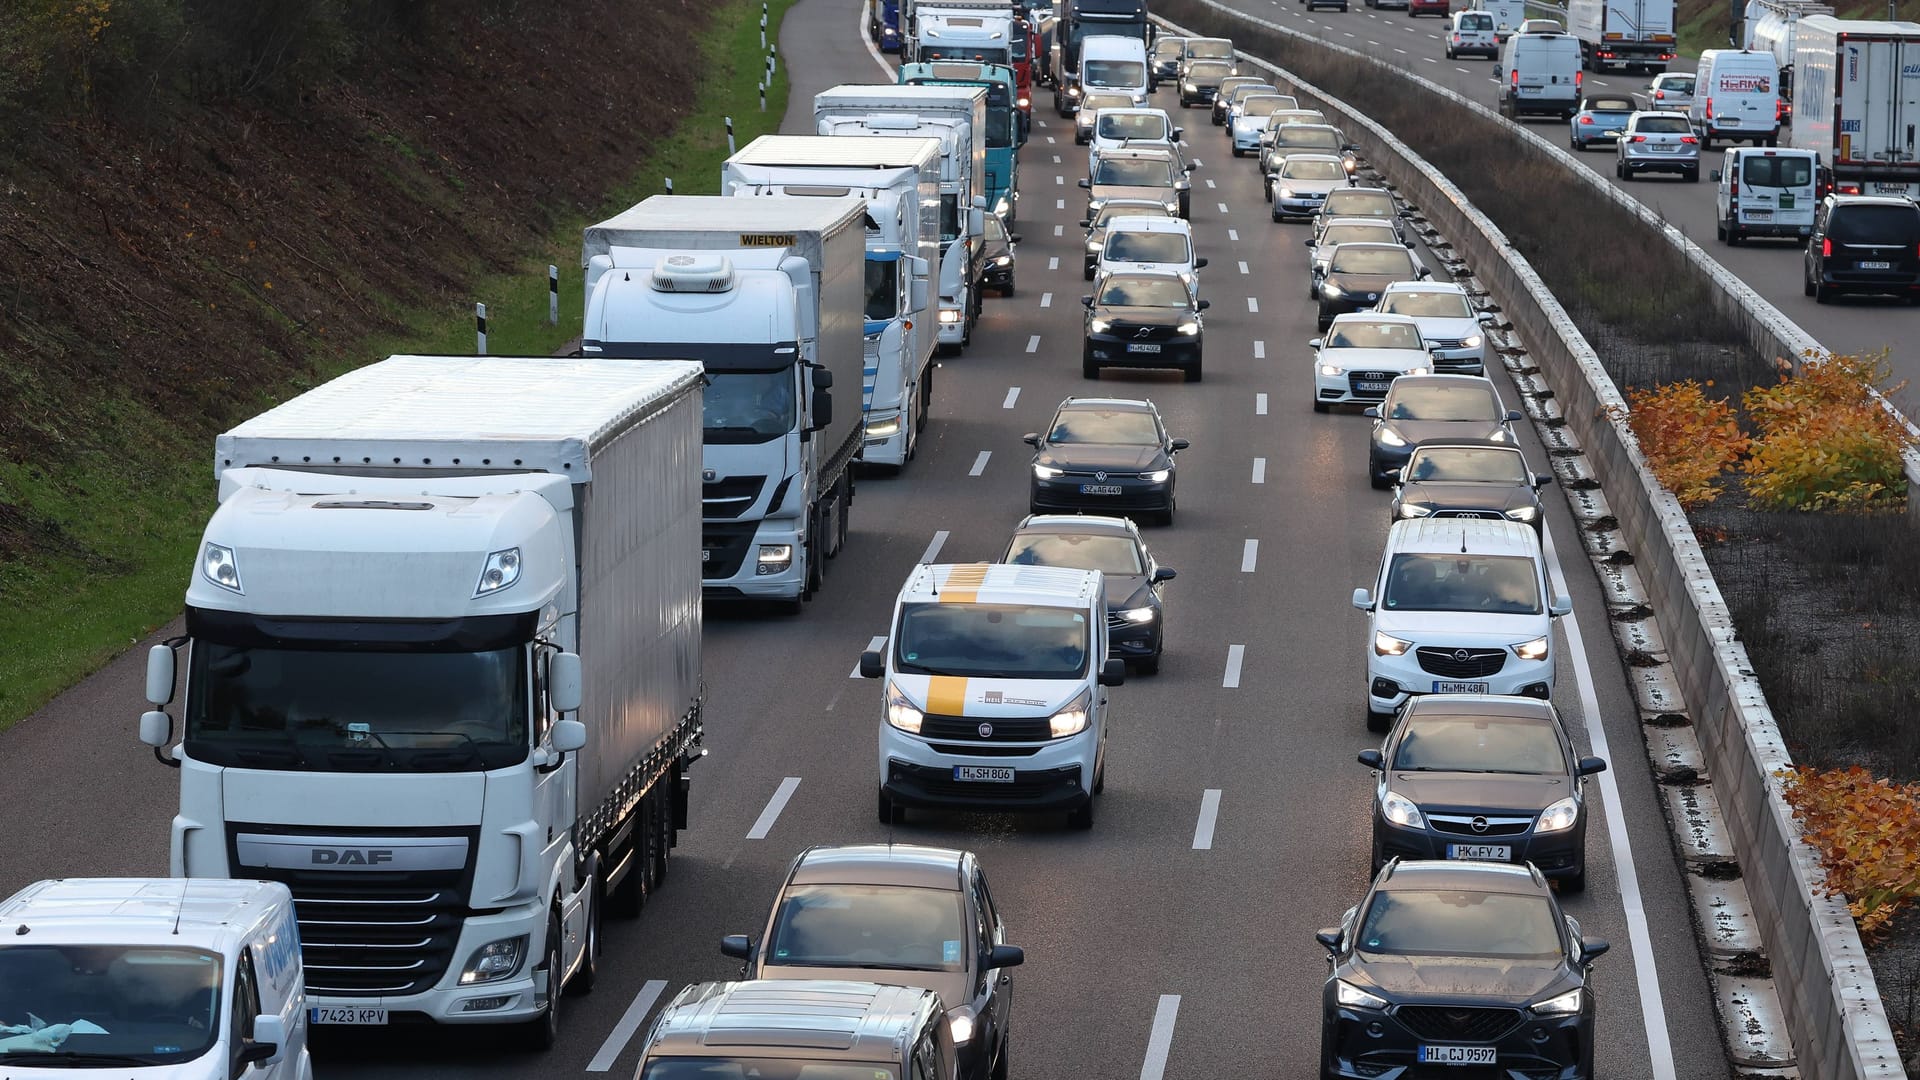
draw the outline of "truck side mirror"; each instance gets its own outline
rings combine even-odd
[[[587,732],[585,724],[576,719],[563,719],[553,723],[549,738],[552,748],[559,753],[570,753],[583,749],[587,740]]]
[[[811,426],[814,430],[825,430],[832,422],[833,412],[832,395],[824,389],[817,389],[812,397]]]
[[[580,655],[568,652],[556,652],[548,658],[547,696],[550,707],[558,713],[575,712],[581,705],[583,679]]]
[[[930,299],[928,278],[925,269],[915,270],[915,276],[910,283],[909,292],[909,306],[910,312],[924,311],[928,306]],[[917,262],[926,263],[925,259],[918,259]]]
[[[1098,680],[1100,685],[1108,687],[1116,687],[1124,684],[1126,671],[1124,659],[1110,658],[1104,662],[1099,673]]]
[[[158,707],[165,707],[173,700],[176,677],[174,650],[167,645],[161,644],[150,648],[147,659],[146,686],[146,701]]]
[[[140,716],[139,735],[140,741],[158,751],[170,742],[172,731],[172,719],[165,711],[146,711]]]
[[[826,390],[833,387],[833,374],[831,370],[824,367],[812,367],[810,379],[814,390]]]
[[[240,1051],[239,1062],[243,1065],[251,1064],[270,1065],[282,1060],[286,1036],[285,1023],[281,1015],[263,1014],[255,1018],[250,1038]]]

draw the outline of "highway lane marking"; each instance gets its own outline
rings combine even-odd
[[[1437,63],[1437,61],[1430,57],[1422,57],[1423,61],[1430,63]]]
[[[748,833],[746,838],[750,840],[758,840],[766,838],[776,822],[779,815],[801,782],[801,777],[790,776],[783,779],[766,806]]]
[[[1170,1047],[1181,995],[1163,994],[1158,999],[1145,1057],[1140,1074],[1140,1080],[1162,1080],[1170,1052]]]
[[[1047,142],[1050,144],[1055,144],[1056,140],[1054,136],[1047,136]]]
[[[1048,271],[1058,271],[1059,261],[1058,257],[1049,257]]]
[[[1044,128],[1050,127],[1047,121],[1043,119],[1036,121],[1037,126]]]
[[[1238,262],[1238,272],[1243,275],[1246,275],[1250,273],[1249,265],[1246,261],[1242,260]]]
[[[1056,199],[1056,210],[1065,210],[1065,203],[1064,199]]]
[[[1403,55],[1407,55],[1407,51],[1403,49],[1395,48],[1394,51],[1398,54]]]
[[[885,635],[871,637],[865,651],[878,651],[885,646],[887,639]],[[857,662],[850,674],[850,679],[859,679],[863,677]],[[945,532],[936,534],[936,540],[943,541],[945,536]],[[933,550],[931,544],[929,550]]]
[[[1025,350],[1028,354],[1037,353],[1041,339],[1041,335],[1031,335]],[[1006,407],[1011,408],[1012,404],[1013,398],[1009,396]],[[1017,394],[1017,387],[1013,392]]]
[[[1253,573],[1256,569],[1259,540],[1250,538],[1243,542],[1243,555],[1241,563],[1241,573]]]
[[[928,545],[918,562],[923,565],[934,563],[950,534],[948,530],[937,530]],[[869,646],[874,650],[880,646]],[[884,638],[878,639],[884,645]]]
[[[1055,154],[1056,155],[1052,155],[1052,164],[1061,164],[1061,159],[1059,155]]]
[[[1228,233],[1230,241],[1238,242],[1240,238],[1238,237],[1237,229],[1229,228]]]
[[[1257,415],[1268,415],[1268,394],[1264,392],[1256,393],[1255,411]]]
[[[1457,65],[1456,70],[1462,73],[1471,74],[1470,70],[1463,67],[1458,67]]]
[[[1351,32],[1343,32],[1346,37],[1350,38],[1354,38],[1358,36]]]
[[[1239,688],[1245,646],[1240,644],[1234,644],[1229,647],[1227,662],[1223,680],[1223,688]]]
[[[894,82],[896,75],[896,71],[886,60],[874,43],[866,34],[865,18],[866,14],[866,5],[862,4],[859,13],[859,18],[856,22],[860,39],[865,47],[868,54],[886,75],[887,82]]]
[[[1219,212],[1224,215],[1228,213],[1229,209],[1227,204],[1223,202],[1217,204]]]
[[[1051,307],[1053,293],[1049,292],[1043,292],[1039,305],[1042,309]]]
[[[1265,346],[1263,340],[1257,340],[1253,342],[1253,354],[1255,359],[1265,359]]]
[[[1212,189],[1217,187],[1216,182],[1211,178],[1207,178],[1205,182],[1208,188]]]
[[[1058,237],[1063,235],[1063,226],[1057,223],[1053,228],[1053,235]]]
[[[1221,794],[1221,789],[1205,789],[1192,844],[1193,850],[1211,850]]]
[[[1003,409],[1014,409],[1022,388],[1015,386],[1010,388],[1003,402]],[[1036,350],[1039,336],[1035,335],[1031,340],[1030,352]]]
[[[1259,309],[1257,298],[1253,297],[1247,297],[1247,303],[1248,309],[1250,313],[1258,313]]]
[[[1196,166],[1196,167],[1205,165],[1200,159],[1196,158],[1192,160],[1192,165]]]
[[[649,980],[642,985],[634,999],[587,1066],[586,1072],[609,1072],[617,1058],[645,1020],[667,985],[666,980]]]
[[[1607,812],[1609,844],[1615,864],[1633,958],[1645,1031],[1649,1044],[1653,1080],[1673,1080],[1677,1077],[1647,918],[1622,808],[1623,804],[1612,769],[1597,774]],[[1611,755],[1577,612],[1559,620],[1573,658],[1576,683],[1594,754],[1611,762]],[[1546,536],[1546,554],[1554,576],[1564,590],[1566,580],[1550,530]]]
[[[978,477],[982,475],[991,457],[991,451],[980,451],[975,461],[969,472],[969,476]]]
[[[1264,484],[1266,469],[1266,457],[1255,457],[1253,460],[1251,482],[1255,484]]]
[[[1055,178],[1056,185],[1064,185],[1064,176],[1056,173]]]

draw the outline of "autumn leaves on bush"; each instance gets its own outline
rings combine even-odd
[[[1877,510],[1898,507],[1908,497],[1901,458],[1908,434],[1873,391],[1889,392],[1890,367],[1883,353],[1865,357],[1834,356],[1782,374],[1775,384],[1746,390],[1737,409],[1731,400],[1713,394],[1714,385],[1693,380],[1629,390],[1626,418],[1656,478],[1687,507],[1709,504],[1721,494],[1720,479],[1737,466],[1749,502],[1759,510]]]
[[[1885,933],[1899,909],[1920,894],[1920,788],[1875,778],[1863,767],[1826,770],[1802,768],[1785,773],[1784,795],[1805,830],[1805,839],[1820,852],[1828,893],[1845,896],[1862,935],[1871,940]]]

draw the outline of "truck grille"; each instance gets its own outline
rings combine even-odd
[[[293,889],[308,990],[313,994],[339,997],[412,995],[434,987],[453,960],[465,907],[456,891],[425,889],[357,889],[350,891],[289,883]]]
[[[708,523],[703,527],[702,550],[702,562],[703,578],[710,580],[724,580],[732,578],[740,569],[751,547],[758,523],[742,523]]]
[[[1486,1042],[1498,1040],[1521,1021],[1517,1010],[1505,1008],[1405,1005],[1395,1011],[1395,1018],[1412,1033],[1423,1039]]]
[[[1450,649],[1438,647],[1421,647],[1416,650],[1419,664],[1423,671],[1445,678],[1456,679],[1481,678],[1495,674],[1502,670],[1506,656],[1505,649]]]
[[[724,478],[705,482],[702,490],[703,516],[709,519],[738,517],[753,506],[765,484],[767,477],[750,475]]]

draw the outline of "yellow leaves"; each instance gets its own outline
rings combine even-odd
[[[1857,767],[1824,771],[1802,766],[1784,773],[1784,796],[1804,829],[1804,837],[1819,855],[1827,876],[1826,890],[1829,895],[1844,896],[1863,936],[1871,939],[1885,933],[1900,910],[1920,892],[1920,785],[1896,785]]]
[[[1657,479],[1686,507],[1711,503],[1720,493],[1716,481],[1747,446],[1731,403],[1710,397],[1704,392],[1714,384],[1691,380],[1652,388],[1629,390],[1627,419]]]

